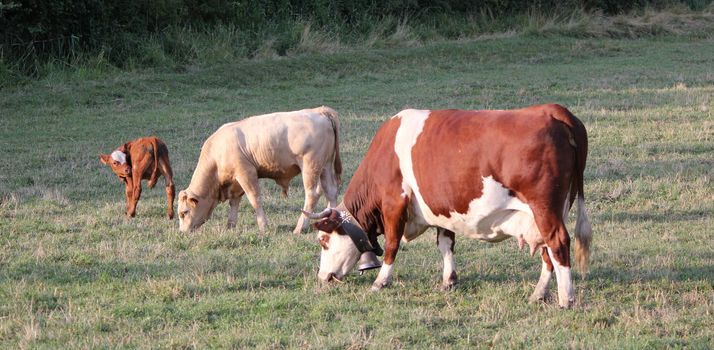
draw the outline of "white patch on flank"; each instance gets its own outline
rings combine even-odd
[[[394,147],[403,177],[402,188],[404,194],[411,194],[412,201],[410,211],[413,215],[409,220],[422,224],[440,227],[475,238],[492,242],[499,242],[511,236],[516,237],[521,235],[533,250],[542,243],[542,238],[535,224],[532,211],[528,205],[517,198],[509,195],[509,190],[491,176],[482,177],[483,188],[481,197],[472,200],[466,213],[451,212],[449,217],[434,214],[428,207],[425,202],[414,174],[412,155],[412,149],[422,131],[426,120],[430,114],[429,110],[410,110],[403,111],[392,118],[401,117],[400,126],[396,134]]]
[[[120,151],[117,150],[111,153],[111,158],[121,164],[125,164],[126,162],[126,154]]]

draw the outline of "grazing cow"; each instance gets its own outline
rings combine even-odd
[[[318,239],[322,247],[319,277],[324,280],[340,279],[353,268],[360,255],[378,249],[377,234],[384,234],[385,248],[384,263],[371,289],[377,290],[391,283],[393,265],[401,239],[409,241],[420,235],[429,227],[437,227],[437,246],[444,256],[443,287],[449,289],[457,280],[453,256],[455,233],[490,242],[498,242],[510,237],[517,238],[520,246],[527,242],[532,255],[540,249],[542,258],[541,277],[530,300],[544,300],[553,270],[556,276],[560,307],[570,307],[574,300],[570,268],[570,239],[565,223],[569,209],[577,197],[578,211],[575,233],[575,257],[582,271],[587,269],[591,231],[584,204],[583,177],[587,153],[587,135],[583,124],[564,107],[552,103],[515,110],[481,111],[447,110],[404,110],[385,122],[378,131],[347,189],[340,207],[310,215],[319,231]],[[344,229],[345,222],[361,228],[357,234]]]
[[[169,219],[173,219],[174,215],[173,205],[175,193],[172,170],[169,159],[168,149],[163,141],[155,137],[144,137],[125,143],[110,154],[100,154],[100,161],[104,164],[109,165],[113,171],[125,185],[127,216],[134,217],[136,212],[136,207],[141,195],[141,180],[148,180],[148,188],[153,188],[157,181],[159,174],[164,176],[166,183],[165,189],[167,194],[168,206],[167,215]]]
[[[332,108],[324,107],[256,116],[225,124],[206,140],[202,147],[199,159],[189,186],[179,193],[178,211],[181,231],[195,230],[207,220],[218,203],[229,200],[230,208],[228,227],[234,227],[237,220],[238,205],[244,193],[255,210],[258,225],[261,231],[267,227],[267,221],[261,203],[258,178],[271,178],[283,189],[282,193],[286,197],[290,180],[302,172],[305,195],[304,210],[313,210],[323,191],[330,206],[335,206],[342,171],[338,144],[339,122],[337,114]],[[308,221],[302,213],[293,232],[300,233]]]

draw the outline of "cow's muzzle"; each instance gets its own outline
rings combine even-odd
[[[334,281],[335,282],[343,283],[341,282],[343,282],[342,278],[337,275],[337,274],[333,272],[329,272],[325,278],[320,278],[326,282],[330,283]],[[319,277],[319,272],[318,275]]]

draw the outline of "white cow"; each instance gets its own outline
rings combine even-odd
[[[258,178],[270,178],[283,188],[283,195],[287,195],[290,180],[302,172],[305,195],[304,210],[309,211],[313,210],[323,191],[330,207],[335,206],[342,171],[338,145],[339,123],[338,115],[332,108],[323,107],[290,112],[282,112],[256,116],[223,125],[203,143],[199,159],[189,186],[179,193],[178,210],[181,231],[195,230],[207,220],[218,203],[229,200],[230,208],[228,227],[234,227],[237,220],[238,206],[244,192],[255,210],[258,226],[263,231],[267,225],[267,219],[262,208]],[[308,222],[302,213],[293,232],[299,234]]]

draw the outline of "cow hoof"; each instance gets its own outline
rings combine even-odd
[[[448,292],[454,289],[455,289],[455,283],[451,283],[447,284],[442,284],[439,289],[443,292]]]
[[[574,304],[574,300],[570,300],[566,302],[560,302],[559,305],[560,309],[568,309],[572,308]]]
[[[228,223],[227,225],[227,229],[234,229],[236,226],[236,224],[234,223]]]
[[[530,296],[528,300],[530,304],[542,303],[546,302],[547,298],[547,294],[534,294]]]
[[[384,283],[380,283],[374,282],[370,289],[371,292],[376,292],[382,290],[385,286],[386,288],[388,284]]]
[[[451,271],[451,273],[448,279],[443,280],[442,284],[440,288],[441,291],[449,291],[453,289],[457,283],[458,279],[456,272],[457,271]]]

